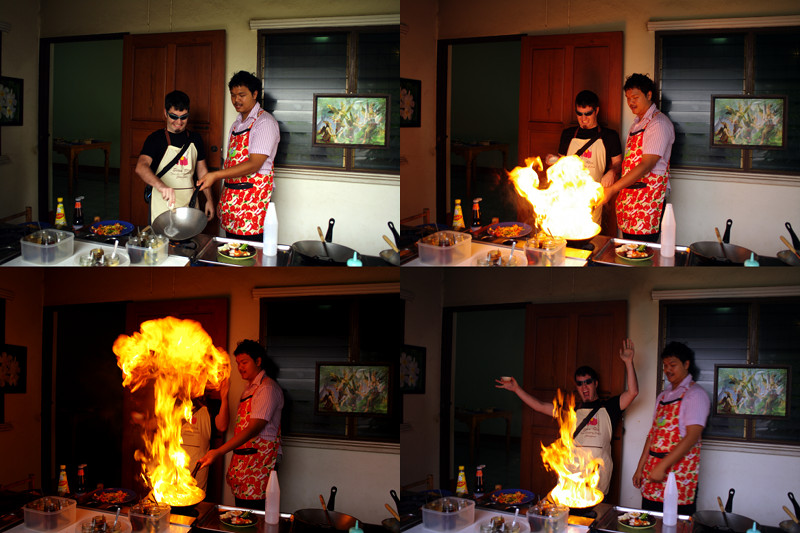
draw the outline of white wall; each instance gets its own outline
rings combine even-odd
[[[498,304],[516,302],[546,303],[596,301],[625,299],[628,303],[628,334],[634,341],[636,348],[635,364],[640,386],[640,395],[625,413],[622,464],[614,466],[621,469],[621,505],[640,507],[640,495],[630,482],[651,424],[660,362],[658,356],[659,303],[651,298],[652,290],[800,285],[800,273],[795,269],[631,269],[623,274],[615,269],[522,269],[515,271],[474,269],[405,269],[402,273],[402,290],[406,298],[406,343],[427,347],[427,378],[425,395],[408,395],[404,396],[405,431],[401,433],[401,484],[422,479],[426,473],[438,474],[439,434],[439,370],[441,366],[442,307]],[[702,453],[698,508],[716,509],[716,496],[726,497],[729,487],[737,488],[733,511],[771,525],[776,525],[786,517],[781,509],[786,492],[792,490],[800,464],[797,451],[790,455],[769,455],[748,453],[713,450],[709,446]]]

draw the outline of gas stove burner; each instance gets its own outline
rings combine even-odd
[[[171,240],[169,242],[169,247],[175,249],[187,249],[192,250],[197,249],[197,242],[191,239],[187,239],[185,240],[181,240],[177,241]]]
[[[572,244],[568,244],[571,248],[590,251],[594,251],[595,247],[593,243],[589,242],[576,242]]]
[[[195,504],[191,506],[175,506],[171,507],[170,512],[176,514],[189,517],[199,517],[199,512],[197,509]]]
[[[582,517],[589,518],[597,518],[597,513],[594,507],[589,507],[585,508],[570,508],[569,515]]]

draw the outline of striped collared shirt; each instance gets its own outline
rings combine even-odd
[[[278,383],[266,376],[265,371],[262,370],[243,392],[241,398],[252,395],[250,418],[255,418],[267,421],[267,425],[260,431],[259,436],[273,441],[277,436],[281,421],[281,411],[284,405],[283,393]]]
[[[270,113],[266,112],[258,116],[261,106],[256,102],[249,114],[244,118],[240,112],[230,129],[229,137],[234,132],[239,132],[250,128],[249,147],[250,153],[267,155],[267,158],[260,168],[258,173],[267,174],[273,170],[275,157],[280,138],[279,126],[277,121]]]
[[[693,383],[693,379],[691,375],[687,375],[677,387],[673,389],[671,383],[667,382],[665,390],[660,393],[656,400],[656,411],[660,401],[668,402],[679,398],[683,395],[679,411],[679,431],[682,438],[686,435],[686,425],[699,425],[705,427],[710,410],[710,400],[708,395],[699,384]]]
[[[642,142],[642,154],[658,155],[660,159],[651,171],[662,176],[666,173],[671,154],[672,145],[675,139],[674,126],[667,116],[662,112],[656,113],[657,109],[656,104],[652,104],[641,120],[636,115],[629,130],[629,134],[640,130],[645,126]]]

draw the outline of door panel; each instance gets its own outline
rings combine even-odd
[[[526,310],[525,368],[522,388],[542,401],[552,401],[558,388],[569,393],[574,392],[574,371],[581,365],[591,365],[600,375],[599,394],[604,397],[620,394],[624,389],[624,367],[617,354],[626,335],[627,303],[623,301],[586,303],[529,305]],[[523,421],[521,445],[521,486],[544,497],[555,485],[557,480],[555,475],[545,469],[540,453],[541,449],[556,440],[558,428],[552,417],[537,413],[525,405],[523,409]],[[616,429],[612,443],[612,455],[614,464],[609,501],[619,501],[619,466],[621,462],[621,423]]]
[[[189,319],[199,322],[212,339],[215,346],[226,349],[228,345],[228,299],[173,300],[130,303],[126,309],[126,325],[125,330],[128,335],[138,331],[141,323],[148,320],[170,316],[182,319]],[[146,494],[148,490],[144,486],[140,476],[140,465],[134,458],[134,451],[143,447],[139,426],[125,423],[123,433],[122,458],[122,474],[123,486],[132,488],[140,494]],[[131,393],[124,394],[123,413],[123,420],[131,420],[131,413],[147,402],[152,402],[152,384]],[[223,471],[224,461],[217,461],[210,468],[206,497],[208,501],[222,501]],[[210,403],[209,408],[212,418],[212,449],[224,443],[224,436],[217,431],[213,423],[216,411]],[[213,391],[207,396],[211,399],[219,400],[219,395]]]
[[[200,133],[205,144],[207,164],[211,170],[220,166],[220,150],[223,140],[223,106],[226,100],[225,57],[225,30],[200,32],[132,35],[125,36],[123,55],[122,123],[120,173],[120,218],[145,226],[149,217],[149,206],[142,201],[144,184],[135,174],[134,169],[144,140],[151,132],[164,127],[163,110],[164,95],[175,89],[187,92],[191,101],[191,114],[187,128]],[[215,233],[217,228],[215,223],[205,228],[208,233]],[[199,195],[201,205],[202,209],[203,195]]]

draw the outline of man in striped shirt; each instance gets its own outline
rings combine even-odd
[[[636,116],[630,128],[626,144],[621,177],[617,182],[605,189],[605,202],[617,194],[616,207],[618,225],[624,238],[648,242],[657,242],[659,238],[661,218],[669,180],[669,163],[672,145],[675,139],[674,127],[669,118],[658,110],[654,101],[655,87],[651,79],[644,74],[633,74],[626,81],[624,88],[628,106]]]

